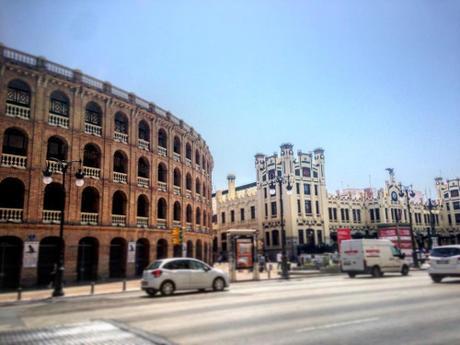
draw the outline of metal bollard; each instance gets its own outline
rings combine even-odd
[[[17,300],[20,301],[21,301],[22,297],[22,288],[20,287],[18,287],[17,292]]]
[[[91,287],[90,294],[93,295],[94,295],[95,289],[95,282],[91,282]]]
[[[122,291],[125,292],[126,290],[126,280],[123,280],[123,287]]]

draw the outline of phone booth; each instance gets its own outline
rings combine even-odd
[[[253,275],[253,280],[259,280],[258,260],[257,249],[257,231],[253,229],[231,229],[227,231],[227,241],[229,265],[229,273],[231,281],[236,281],[236,270],[243,269],[252,269]]]

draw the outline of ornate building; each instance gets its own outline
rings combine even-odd
[[[171,228],[183,228],[187,255],[210,261],[211,195],[213,159],[207,144],[197,132],[183,121],[156,105],[112,85],[50,61],[5,47],[0,45],[0,139],[2,146],[0,165],[0,288],[11,288],[19,285],[47,284],[58,251],[61,208],[65,205],[65,277],[66,281],[104,279],[139,275],[150,260],[182,254],[180,246],[173,246],[171,240]],[[76,161],[65,182],[65,194],[62,187],[62,172],[57,160]],[[54,181],[46,186],[42,181],[45,166],[53,172]],[[77,188],[73,174],[80,169],[85,174],[84,185]],[[38,254],[31,253],[36,247]]]
[[[404,193],[405,187],[396,179],[392,169],[388,169],[390,173],[388,180],[382,188],[347,189],[331,194],[327,192],[326,183],[324,150],[320,149],[307,153],[299,151],[295,157],[292,144],[282,144],[279,154],[268,156],[261,154],[255,155],[256,184],[239,187],[234,187],[234,175],[230,178],[228,191],[218,191],[213,201],[215,239],[218,243],[217,251],[226,250],[223,240],[227,229],[239,227],[238,223],[228,223],[228,214],[235,214],[242,205],[255,205],[256,219],[249,224],[240,224],[244,227],[258,230],[259,239],[263,241],[263,251],[272,257],[281,250],[281,240],[280,183],[275,184],[275,194],[269,193],[275,179],[281,180],[281,189],[284,211],[285,234],[288,254],[294,256],[304,252],[312,253],[324,250],[334,250],[337,237],[337,228],[350,228],[354,237],[377,237],[378,226],[398,223],[409,224],[409,208],[418,247],[427,247],[428,244],[432,218],[440,244],[460,242],[460,214],[459,179],[445,182],[436,178],[438,193],[437,198],[430,207],[421,192],[409,193],[409,205]],[[246,192],[233,197],[234,191],[239,189]],[[226,199],[221,196],[229,194]]]

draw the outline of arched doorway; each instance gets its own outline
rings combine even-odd
[[[136,276],[141,276],[145,267],[147,267],[149,263],[150,245],[149,241],[145,238],[137,239],[136,246],[135,268],[135,272]]]
[[[199,238],[196,242],[196,247],[195,258],[199,260],[202,260],[203,256],[202,247],[202,243],[200,239]]]
[[[174,245],[173,250],[173,256],[176,257],[181,257],[182,255],[182,249],[181,245]]]
[[[126,276],[126,270],[127,248],[127,244],[125,239],[118,237],[112,240],[110,245],[109,266],[109,278],[122,278]]]
[[[97,239],[92,237],[85,237],[80,240],[78,245],[77,268],[77,281],[93,281],[97,280],[98,265],[99,243]]]
[[[57,262],[59,257],[60,241],[59,237],[54,236],[50,237],[46,237],[40,241],[39,248],[37,268],[37,285],[45,285],[49,284],[54,277],[53,277],[52,273]]]
[[[213,262],[217,261],[218,255],[219,257],[218,248],[218,238],[216,237],[213,238],[212,249],[212,254]]]
[[[188,242],[187,240],[187,247],[186,256],[190,258],[193,258],[193,243],[190,239]]]
[[[22,265],[23,249],[23,243],[21,239],[17,237],[11,236],[0,237],[0,289],[16,288],[19,286],[21,269]]]
[[[167,258],[168,254],[168,244],[166,240],[164,239],[160,239],[157,243],[157,259],[162,259]]]

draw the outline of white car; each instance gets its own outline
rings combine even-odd
[[[444,277],[460,277],[460,245],[448,245],[444,246],[433,248],[430,254],[430,268],[427,270],[432,280],[436,283],[440,283]]]
[[[144,270],[141,282],[141,289],[145,291],[148,295],[153,296],[159,291],[164,295],[171,295],[177,290],[203,290],[211,288],[215,291],[221,291],[229,286],[229,278],[227,273],[219,269],[214,268],[199,260],[190,258],[169,258],[155,261]]]

